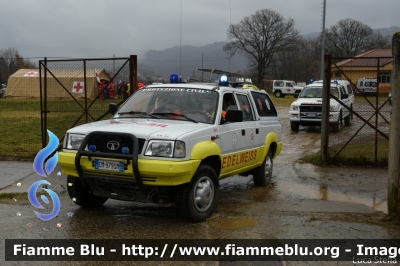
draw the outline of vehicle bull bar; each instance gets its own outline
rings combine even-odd
[[[87,181],[93,180],[100,181],[117,181],[118,183],[135,184],[139,187],[141,192],[145,194],[145,189],[143,183],[138,167],[139,142],[136,136],[132,134],[126,133],[119,133],[98,131],[94,131],[86,135],[77,152],[75,159],[75,166],[78,174],[83,186],[86,187],[87,185]],[[113,178],[101,176],[90,174],[84,174],[82,168],[80,164],[80,160],[82,156],[87,156],[91,162],[91,157],[101,158],[105,158],[122,159],[127,160],[128,166],[131,160],[132,162],[132,166],[135,179]],[[127,137],[132,139],[133,143],[133,147],[128,147],[132,149],[132,155],[128,154],[124,154],[90,151],[85,150],[86,147],[90,139],[93,135],[102,135],[106,136],[112,134],[113,136],[122,137]]]

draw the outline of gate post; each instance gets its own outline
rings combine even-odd
[[[137,55],[130,55],[129,68],[130,66],[130,86],[131,94],[133,94],[137,89]]]
[[[392,42],[393,66],[391,74],[391,87],[392,103],[391,118],[389,136],[389,145],[388,168],[389,175],[388,182],[388,213],[390,216],[400,218],[400,209],[399,186],[400,174],[399,163],[400,155],[399,157],[400,143],[400,32],[397,32],[393,35]]]
[[[324,75],[323,84],[322,107],[321,130],[321,155],[323,162],[327,162],[329,158],[329,127],[330,95],[331,71],[331,55],[324,55]]]

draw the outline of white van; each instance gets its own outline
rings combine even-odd
[[[377,79],[375,78],[364,78],[366,77],[358,79],[358,80],[356,85],[359,90],[355,90],[355,91],[357,94],[372,95],[372,96],[376,95],[377,91]]]
[[[273,93],[277,98],[284,97],[289,94],[292,95],[293,95],[296,93],[300,93],[304,86],[297,86],[295,81],[285,80],[273,80]]]

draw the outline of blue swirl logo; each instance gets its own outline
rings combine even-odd
[[[53,202],[53,211],[49,214],[43,214],[36,211],[34,211],[38,218],[43,219],[41,220],[47,221],[57,216],[60,210],[60,202],[59,198],[55,192],[49,189],[43,188],[43,190],[47,192],[50,196]],[[44,209],[44,208],[38,201],[36,197],[36,192],[39,186],[43,184],[47,185],[51,185],[51,183],[45,180],[39,180],[31,185],[28,191],[28,198],[31,204],[35,207],[39,209]],[[47,205],[49,202],[48,198],[44,195],[41,195],[41,198]]]
[[[47,146],[40,151],[39,151],[34,160],[34,162],[33,167],[36,173],[44,177],[47,177],[54,169],[58,161],[58,152],[55,153],[54,156],[50,157],[45,164],[45,167],[43,167],[46,158],[47,158],[56,150],[58,145],[59,145],[59,141],[58,139],[51,131],[47,130],[47,132],[49,136],[49,142]],[[44,170],[43,168],[45,168],[45,172]]]
[[[47,146],[40,151],[39,151],[34,160],[33,167],[35,172],[41,176],[46,177],[54,170],[57,164],[58,160],[58,151],[52,157],[48,158],[52,154],[57,148],[59,144],[59,140],[51,131],[47,130],[49,137],[49,142]],[[51,190],[46,188],[41,188],[49,194],[53,202],[53,208],[52,212],[48,214],[44,214],[34,211],[37,217],[45,221],[47,221],[57,216],[60,210],[60,202],[59,198],[55,192]],[[46,180],[39,180],[31,185],[28,191],[28,198],[31,204],[35,207],[39,209],[43,209],[45,208],[41,205],[36,197],[37,190],[40,185],[51,185],[51,183]],[[45,195],[41,195],[41,198],[44,203],[49,204],[49,199]],[[45,161],[48,157],[47,161]]]

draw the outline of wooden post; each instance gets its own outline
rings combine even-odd
[[[331,55],[324,55],[324,72],[322,101],[321,134],[321,156],[323,161],[326,162],[329,160],[329,122],[330,100],[330,95],[331,73]]]
[[[129,63],[130,69],[130,91],[132,95],[137,89],[137,55],[130,55],[130,59]]]
[[[388,216],[400,218],[400,199],[399,186],[400,174],[399,163],[400,155],[399,157],[400,145],[400,32],[396,32],[393,36],[392,43],[393,65],[391,75],[391,88],[392,102],[391,117],[389,137],[389,145],[388,168],[389,175],[388,182]]]

